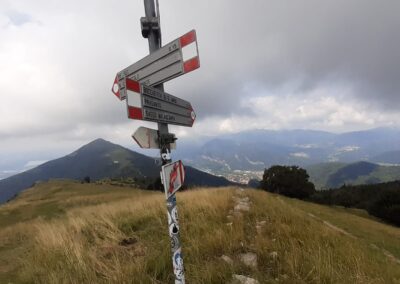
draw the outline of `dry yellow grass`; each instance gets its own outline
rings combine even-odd
[[[230,283],[233,274],[243,274],[256,279],[261,283],[400,283],[400,266],[369,245],[368,239],[355,239],[334,230],[307,215],[307,203],[299,203],[261,191],[247,190],[243,193],[250,198],[250,211],[234,219],[230,226],[227,216],[234,205],[232,197],[239,194],[236,188],[201,189],[177,194],[187,283]],[[5,270],[8,281],[28,283],[173,283],[164,195],[160,193],[147,192],[124,188],[109,188],[65,183],[57,193],[48,188],[47,197],[57,203],[66,213],[49,219],[38,218],[18,225],[11,225],[0,231],[0,260],[5,247],[10,248],[6,253],[12,258],[12,252],[16,252],[16,242],[21,250],[13,260],[14,270]],[[248,267],[239,260],[239,253],[254,252],[259,259],[256,267]],[[221,255],[227,255],[234,260],[233,266],[221,260]],[[256,226],[259,221],[266,222],[257,232]],[[365,219],[365,227],[370,222],[373,227],[376,221]],[[39,201],[31,191],[29,199]],[[80,187],[82,199],[75,192]],[[69,206],[61,206],[64,199]],[[13,236],[19,236],[17,243]]]
[[[334,207],[329,207],[317,204],[309,203],[293,199],[286,199],[290,206],[298,208],[315,215],[320,219],[327,220],[334,225],[339,227],[359,239],[379,247],[379,248],[387,250],[400,260],[400,228],[379,222],[369,222],[368,219],[377,220],[377,219],[368,215],[367,211],[346,208]]]

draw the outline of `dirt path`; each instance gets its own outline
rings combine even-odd
[[[334,230],[350,237],[354,239],[360,239],[348,232],[343,229],[336,226],[327,221],[320,218],[316,216],[311,213],[307,212],[307,215],[321,222],[330,228]],[[380,251],[388,258],[392,261],[396,263],[400,264],[400,260],[388,251],[375,245],[375,244],[370,243],[369,245],[373,248],[378,250]]]
[[[354,239],[359,239],[359,238],[343,229],[338,227],[327,221],[320,218],[309,212],[305,212],[303,209],[302,211],[304,212],[310,217],[321,222],[325,225],[333,230],[334,230],[341,233]],[[400,264],[400,259],[396,257],[388,251],[375,245],[376,244],[368,243],[371,247],[380,251],[389,259],[394,262],[398,264]],[[283,204],[285,204],[284,200],[280,199],[282,198],[277,197],[278,201],[282,203]]]
[[[357,237],[346,231],[345,230],[338,227],[325,220],[322,219],[316,216],[311,213],[307,213],[308,215],[309,216],[319,221],[320,221],[327,226],[332,229],[339,232],[352,238],[357,239]]]
[[[235,222],[240,218],[247,212],[249,212],[251,207],[252,203],[250,199],[246,193],[244,188],[238,188],[232,198],[234,202],[233,207],[229,212],[229,215],[227,215],[228,223],[225,223],[229,226],[232,226],[234,222]],[[238,259],[248,267],[257,268],[257,255],[251,251],[246,253],[241,253],[233,258]],[[233,274],[231,284],[260,284],[257,280],[247,276],[238,274]],[[221,258],[226,262],[231,265],[234,263],[233,259],[226,255],[222,255]]]

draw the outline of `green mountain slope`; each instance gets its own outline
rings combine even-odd
[[[400,166],[383,166],[367,162],[358,162],[350,164],[336,163],[324,163],[311,166],[306,168],[312,182],[316,185],[317,189],[323,189],[340,187],[344,184],[351,184],[355,185],[362,184],[372,184],[392,181],[400,179]]]
[[[400,226],[400,180],[385,183],[341,186],[340,188],[330,190],[318,191],[309,199],[315,202],[323,204],[343,206],[349,208],[349,207],[367,210],[372,215],[378,217],[387,222]]]
[[[374,157],[371,160],[378,163],[396,164],[400,164],[400,151],[388,151]]]
[[[0,203],[8,200],[37,181],[60,178],[67,179],[75,179],[80,180],[87,176],[94,180],[105,178],[124,178],[128,177],[137,178],[154,178],[159,177],[160,166],[156,164],[154,159],[101,139],[97,139],[82,147],[76,151],[64,157],[50,161],[33,169],[8,178],[0,181]],[[186,170],[187,174],[186,185],[197,185],[220,186],[232,184],[226,179],[202,172],[193,168],[187,167]]]
[[[331,162],[333,163],[324,163],[316,164],[305,168],[310,176],[310,180],[313,182],[317,189],[325,188],[327,184],[327,181],[330,175],[334,173],[341,168],[347,164],[343,163]]]

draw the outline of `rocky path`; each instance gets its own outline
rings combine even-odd
[[[227,216],[228,221],[227,225],[230,226],[247,212],[249,212],[252,204],[249,197],[246,194],[245,189],[241,188],[236,190],[235,194],[232,198],[234,202],[234,206],[229,212]],[[238,259],[247,266],[252,267],[257,267],[257,255],[252,252],[246,252],[238,255]],[[257,280],[243,275],[233,274],[232,277],[232,284],[256,284],[260,283]],[[228,263],[228,264],[233,265],[234,261],[228,256],[222,254],[221,259]],[[266,222],[256,225],[262,227]]]

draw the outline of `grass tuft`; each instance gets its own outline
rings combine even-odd
[[[201,189],[179,193],[177,197],[187,283],[229,283],[233,274],[243,274],[264,283],[394,283],[400,281],[400,265],[384,256],[376,231],[367,232],[366,228],[377,230],[385,242],[385,249],[397,257],[400,230],[338,208],[330,208],[273,195],[262,191],[248,190],[241,192],[234,188]],[[173,278],[164,194],[102,185],[85,185],[66,182],[53,182],[27,192],[15,201],[0,208],[0,212],[4,216],[27,205],[31,212],[39,212],[36,217],[20,216],[20,222],[10,223],[0,230],[0,282],[43,283],[173,283]],[[235,204],[234,197],[249,196],[251,206],[249,211],[231,221],[228,217]],[[254,252],[257,256],[257,265],[251,268],[240,261],[240,254]],[[326,220],[356,236],[347,235],[324,224],[322,220]],[[56,205],[49,211],[40,211],[43,205],[50,203]],[[233,264],[228,264],[220,258],[223,254],[233,259]],[[309,213],[319,217],[312,218]],[[379,248],[372,247],[371,242]]]

